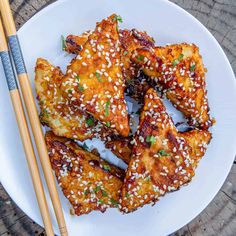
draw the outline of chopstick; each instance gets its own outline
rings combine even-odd
[[[50,195],[54,209],[58,224],[61,236],[65,236],[68,235],[65,221],[60,201],[58,194],[54,177],[52,171],[51,164],[49,158],[48,153],[39,118],[30,83],[28,74],[27,74],[21,50],[16,31],[15,25],[8,0],[0,0],[0,10],[3,21],[4,26],[8,39],[8,41],[12,55],[18,77],[18,79],[21,89],[28,116],[32,130],[35,142],[44,174],[44,175]]]
[[[10,55],[8,50],[8,46],[6,41],[1,19],[0,20],[0,55],[2,62],[7,82],[12,103],[16,117],[17,122],[24,149],[34,188],[39,207],[43,221],[47,235],[52,236],[54,235],[48,207],[45,196],[43,187],[38,168],[36,158],[33,147],[28,127],[24,113],[23,107],[15,76],[11,63],[10,59]]]

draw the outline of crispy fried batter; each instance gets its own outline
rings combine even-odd
[[[127,108],[124,98],[124,79],[122,75],[120,56],[120,45],[117,28],[117,15],[113,15],[97,24],[95,31],[90,35],[88,40],[85,44],[79,55],[74,59],[68,67],[66,76],[65,76],[61,87],[64,92],[64,96],[69,98],[72,103],[80,106],[80,108],[89,113],[97,120],[108,126],[122,136],[128,136],[130,128],[129,125]]]
[[[140,119],[140,124],[134,140],[134,148],[133,146],[131,161],[128,167],[122,191],[122,211],[127,213],[133,211],[142,206],[148,203],[158,201],[159,197],[170,191],[177,190],[182,185],[190,181],[194,175],[194,171],[189,154],[189,148],[184,138],[179,135],[177,130],[168,114],[166,112],[165,108],[157,94],[153,89],[149,89],[145,97],[144,107]]]
[[[83,149],[71,140],[56,136],[51,132],[46,132],[46,142],[49,152],[49,156],[51,161],[52,167],[55,172],[58,182],[66,198],[69,200],[73,207],[75,214],[78,215],[87,214],[94,210],[99,210],[103,213],[107,208],[114,207],[119,207],[119,197],[121,188],[123,183],[124,171],[109,163],[103,160],[98,156]]]
[[[165,47],[156,47],[153,49],[142,48],[134,52],[133,57],[134,62],[141,66],[145,74],[149,76],[158,83],[162,91],[167,97],[177,108],[179,110],[184,113],[190,124],[205,129],[209,128],[213,123],[213,122],[209,115],[209,110],[206,87],[205,76],[206,69],[204,67],[197,45],[183,43],[179,44],[169,45]]]
[[[41,111],[40,118],[42,123],[52,128],[53,131],[56,135],[78,140],[83,141],[87,139],[95,137],[99,137],[104,140],[111,135],[111,131],[95,120],[91,115],[87,114],[83,111],[77,106],[72,105],[69,100],[63,97],[60,89],[60,85],[64,76],[59,68],[54,66],[44,59],[40,58],[36,61],[35,76],[35,84],[37,96],[39,103]]]

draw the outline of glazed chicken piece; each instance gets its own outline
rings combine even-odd
[[[94,137],[98,137],[104,140],[110,136],[112,132],[106,127],[97,121],[90,115],[81,110],[79,106],[74,105],[67,99],[63,97],[60,88],[62,81],[64,75],[62,73],[59,67],[55,67],[46,60],[41,58],[39,58],[36,63],[35,72],[35,85],[37,97],[39,104],[41,112],[40,117],[41,122],[45,125],[49,126],[53,131],[56,135],[78,140],[83,141]]]
[[[63,98],[60,89],[60,85],[64,76],[59,68],[52,65],[46,60],[39,58],[36,63],[35,74],[35,84],[37,96],[39,103],[41,111],[40,118],[42,123],[52,128],[53,132],[57,135],[80,140],[82,141],[88,138],[92,138],[94,135],[93,127],[95,127],[95,122],[91,116],[86,114],[78,107],[74,106],[70,103],[68,99]]]
[[[130,30],[126,29],[119,29],[119,39],[121,43],[121,59],[122,69],[123,75],[125,79],[126,86],[125,90],[127,94],[136,100],[142,102],[145,94],[149,87],[153,84],[152,81],[148,80],[148,77],[141,73],[139,68],[132,62],[131,58],[132,52],[136,49],[144,47],[154,47],[154,40],[146,32],[142,32],[135,29]],[[80,35],[68,35],[66,39],[66,45],[65,50],[70,53],[79,54],[84,46],[85,42],[87,41],[89,36],[92,32],[88,31]]]
[[[144,205],[152,202],[155,203],[162,196],[166,193],[172,191],[179,189],[181,185],[188,183],[194,175],[194,171],[197,161],[195,158],[191,158],[191,154],[195,153],[188,144],[186,139],[178,132],[166,110],[161,100],[153,89],[149,89],[145,96],[144,107],[141,113],[140,122],[139,126],[134,138],[131,159],[127,170],[126,175],[122,189],[122,211],[126,213],[131,212]],[[204,152],[206,146],[200,151]]]
[[[47,132],[45,137],[51,163],[59,184],[65,196],[70,202],[73,207],[74,214],[79,215],[87,214],[94,210],[98,210],[104,213],[107,208],[119,208],[119,199],[124,177],[124,171],[100,158],[99,156],[85,150],[71,140],[54,135],[53,132]]]
[[[156,47],[152,49],[148,48],[137,49],[137,50],[133,52],[133,61],[141,67],[142,71],[154,81],[155,81],[162,92],[172,103],[176,108],[182,112],[188,120],[190,125],[198,127],[202,129],[208,129],[214,122],[214,120],[210,118],[206,87],[205,74],[206,70],[203,64],[201,55],[200,54],[197,45],[183,43],[179,44],[169,45],[165,47]]]
[[[66,75],[63,79],[61,86],[61,90],[66,98],[75,105],[80,107],[84,111],[92,115],[97,120],[109,127],[116,133],[124,137],[128,136],[130,128],[126,103],[124,97],[124,78],[122,74],[121,60],[120,58],[121,48],[117,28],[117,15],[114,14],[98,23],[95,30],[88,38],[88,39],[80,53],[71,63],[68,67]]]

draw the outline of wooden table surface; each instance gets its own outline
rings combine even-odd
[[[191,222],[172,235],[177,236],[188,236],[205,235],[209,236],[222,235],[232,236],[236,235],[236,161],[235,161],[228,177],[223,186],[214,199],[202,213]],[[235,73],[236,73],[236,0],[171,0],[189,12],[202,22],[211,32],[216,38],[226,53]],[[44,229],[39,226],[20,210],[7,194],[0,183],[0,236],[11,235],[23,236],[34,235],[44,235]],[[33,15],[44,7],[52,2],[52,0],[10,0],[17,28],[19,28]]]

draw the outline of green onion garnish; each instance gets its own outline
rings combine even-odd
[[[169,156],[171,155],[164,150],[159,150],[158,153],[160,156]]]
[[[89,126],[93,126],[94,125],[94,121],[93,118],[89,118],[86,120],[86,124]]]
[[[62,45],[62,50],[65,50],[66,48],[66,41],[63,35],[61,35]]]
[[[107,101],[105,107],[105,116],[109,116],[109,111],[110,101]]]
[[[101,76],[97,71],[95,74],[99,82],[102,82],[102,80]]]
[[[180,54],[180,56],[172,62],[172,65],[175,66],[178,64],[179,64],[180,60],[185,56],[182,54]]]
[[[147,136],[146,138],[146,142],[151,143],[151,145],[155,144],[156,140],[154,136]]]

